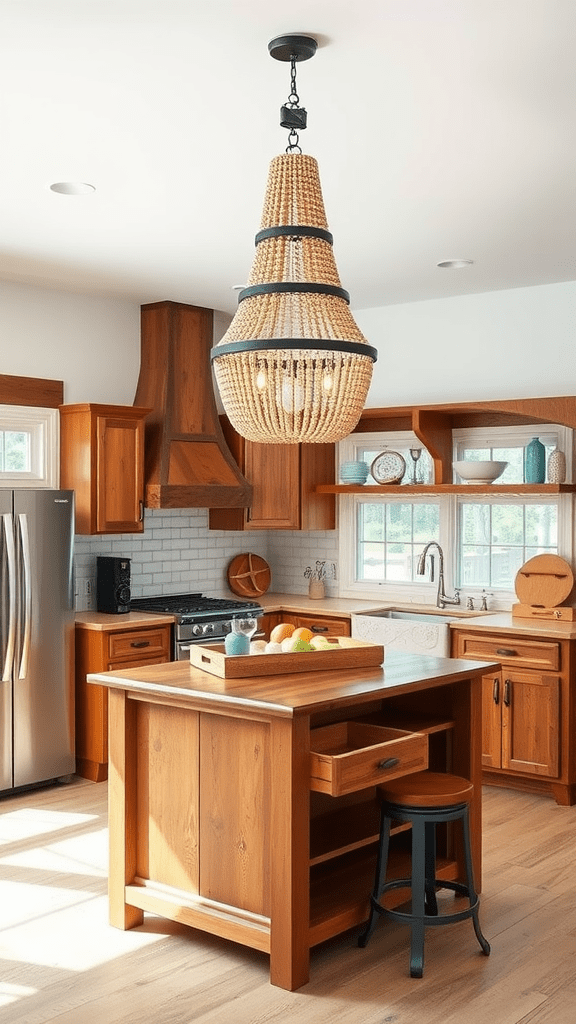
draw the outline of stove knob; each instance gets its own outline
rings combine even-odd
[[[215,628],[213,623],[209,623],[204,627],[204,631],[206,634],[210,633],[214,633],[214,628]]]
[[[203,631],[203,629],[201,625],[194,625],[192,629],[193,634],[197,636],[202,635]]]

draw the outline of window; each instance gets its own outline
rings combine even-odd
[[[514,581],[519,568],[537,553],[559,553],[570,560],[572,552],[572,495],[489,495],[491,485],[486,486],[487,495],[445,494],[402,495],[402,484],[412,483],[414,472],[418,483],[431,483],[433,471],[429,454],[424,448],[417,462],[413,462],[409,449],[422,446],[411,432],[353,435],[339,445],[338,462],[361,458],[370,465],[378,453],[388,448],[404,455],[407,470],[396,495],[342,495],[340,501],[340,556],[341,594],[356,597],[383,596],[381,588],[386,588],[386,599],[428,602],[436,592],[436,581],[431,585],[428,569],[423,577],[416,573],[417,560],[427,542],[436,541],[444,549],[447,592],[457,587],[472,595],[486,589],[505,607],[515,598]],[[473,428],[454,432],[454,459],[493,459],[509,463],[497,483],[515,484],[523,482],[523,455],[526,444],[538,433],[548,456],[556,445],[566,453],[568,480],[571,476],[572,431],[555,425],[529,426]],[[367,483],[375,484],[370,475]]]
[[[30,407],[6,405],[0,407],[0,487],[42,487],[55,488],[59,486],[59,414],[57,409],[49,409]]]

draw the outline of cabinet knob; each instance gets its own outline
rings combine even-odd
[[[397,766],[400,762],[399,758],[390,757],[390,758],[385,759],[378,763],[377,768],[381,770],[389,769]]]
[[[495,677],[493,683],[493,702],[497,705],[499,702],[499,681],[498,677]]]
[[[144,640],[140,641],[132,641],[131,643],[131,647],[136,648],[142,648],[146,647],[150,645],[150,641],[148,640]]]
[[[518,654],[515,650],[511,649],[502,648],[500,649],[496,649],[496,654],[500,656],[507,657],[514,657]]]
[[[314,624],[310,627],[312,631],[312,632],[317,633],[328,632],[328,626],[324,625],[325,626],[315,625]]]
[[[510,679],[506,679],[504,685],[504,695],[503,702],[506,707],[509,707],[511,703],[511,683]]]

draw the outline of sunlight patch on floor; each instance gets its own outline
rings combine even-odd
[[[0,981],[0,1007],[5,1006],[15,1002],[19,999],[28,996],[32,995],[38,990],[25,986],[12,984]]]
[[[56,842],[19,851],[8,856],[0,858],[0,867],[4,865],[26,869],[35,869],[40,872],[58,872],[103,878],[107,878],[108,852],[108,830],[104,828],[92,831]]]
[[[73,813],[37,808],[22,808],[17,810],[0,814],[0,844],[13,843],[32,838],[39,835],[86,823],[97,818],[98,815]]]

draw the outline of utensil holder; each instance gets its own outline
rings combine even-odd
[[[308,595],[310,599],[321,599],[325,597],[325,586],[323,581],[315,579],[310,579]]]

